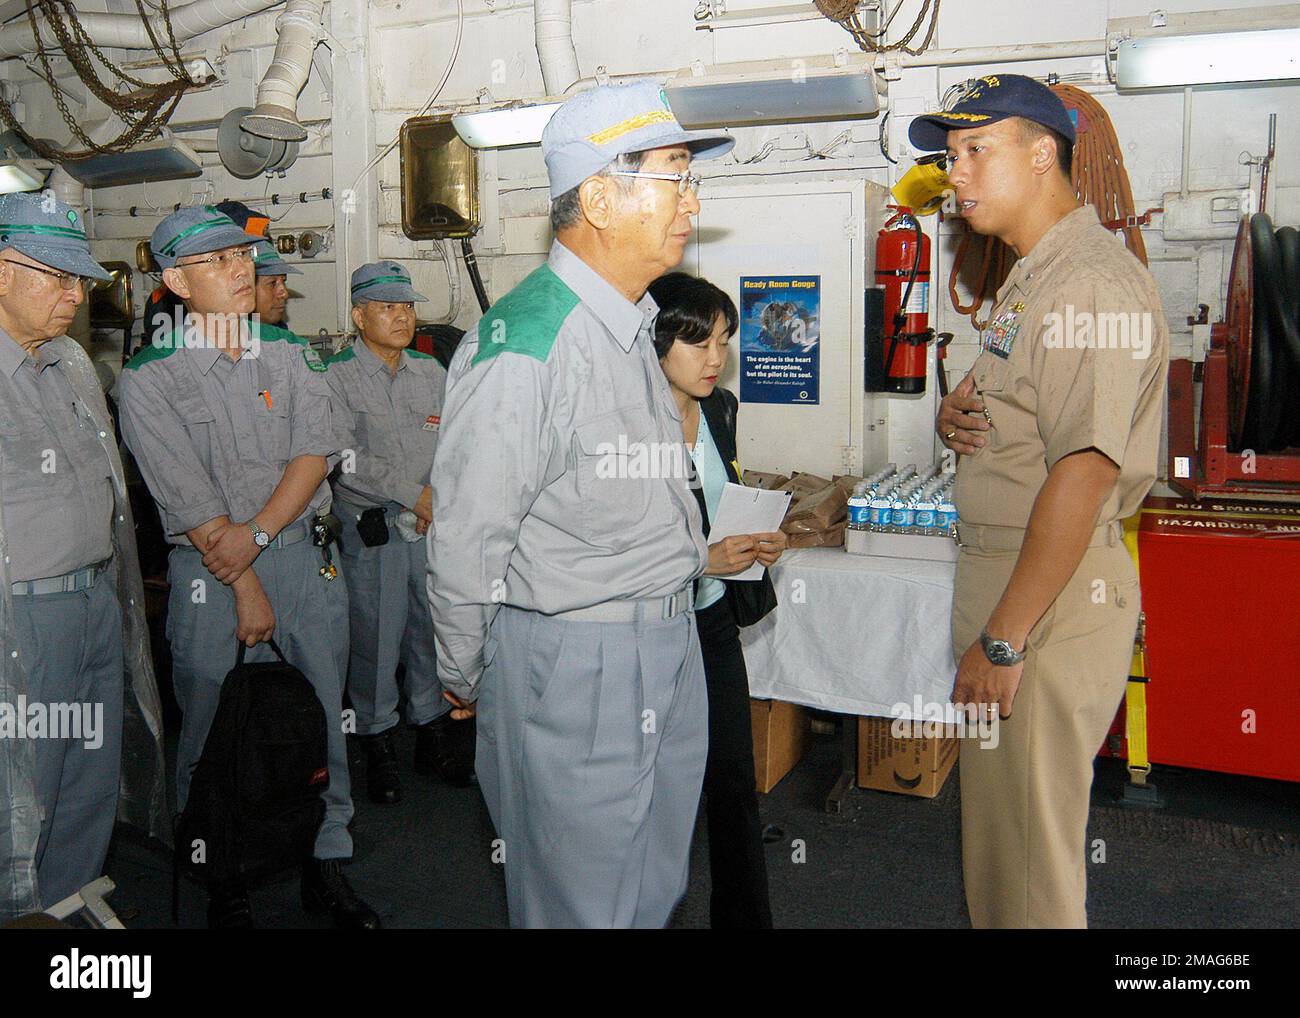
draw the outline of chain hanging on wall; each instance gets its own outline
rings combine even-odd
[[[156,0],[167,33],[166,47],[160,42],[142,0],[135,0],[137,10],[146,28],[154,53],[159,57],[171,77],[166,82],[152,83],[136,78],[107,58],[80,22],[72,0],[27,0],[26,6],[42,77],[72,135],[86,148],[79,151],[63,151],[31,136],[17,120],[8,101],[0,95],[0,117],[38,156],[58,162],[107,153],[120,153],[156,138],[170,118],[185,91],[195,84],[186,73],[172,26],[168,0]],[[38,8],[41,19],[53,33],[62,52],[89,91],[128,125],[113,141],[98,143],[90,138],[68,106],[55,75],[38,18]],[[96,60],[117,80],[110,86],[100,76]],[[117,90],[129,85],[130,91]]]
[[[885,44],[881,42],[902,5],[903,0],[899,0],[885,25],[876,33],[867,32],[859,17],[857,8],[861,5],[855,0],[813,0],[819,12],[845,29],[865,53],[881,53],[898,50],[914,56],[924,52],[933,41],[942,0],[924,0],[914,22],[903,38],[893,43]],[[919,48],[911,48],[911,44],[919,32],[928,14],[929,20],[927,32]]]

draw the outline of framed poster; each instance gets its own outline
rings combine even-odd
[[[751,403],[818,405],[820,396],[820,276],[775,275],[771,276],[741,276],[738,308],[740,319],[740,401]]]

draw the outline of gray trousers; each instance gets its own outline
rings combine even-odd
[[[47,728],[45,737],[35,739],[36,791],[43,814],[36,859],[38,886],[42,906],[47,908],[102,875],[115,820],[119,786],[123,708],[123,651],[121,614],[116,592],[115,570],[110,568],[99,576],[94,587],[80,592],[13,597],[17,644],[28,676],[28,717],[39,704],[54,717],[56,705],[78,705],[81,738],[52,738],[53,728]]]
[[[490,629],[478,708],[476,773],[503,848],[510,923],[516,927],[663,927],[686,889],[690,843],[697,813],[707,753],[707,694],[694,614],[686,613],[669,620],[637,623],[574,622],[503,606]]]
[[[273,638],[291,663],[307,676],[324,708],[327,723],[329,784],[324,796],[326,813],[313,854],[320,859],[351,858],[353,841],[347,827],[353,813],[342,711],[342,696],[348,649],[348,596],[343,578],[327,581],[317,573],[322,563],[320,550],[305,540],[284,548],[265,550],[252,565],[270,601],[277,620]],[[192,770],[199,759],[219,701],[222,682],[235,663],[237,651],[234,593],[207,572],[196,549],[177,545],[169,555],[170,589],[167,631],[173,658],[173,685],[183,716],[177,759],[177,808],[184,809]],[[247,663],[277,660],[268,645],[261,644],[246,653]]]
[[[343,559],[350,604],[350,653],[347,677],[348,694],[357,717],[356,733],[363,735],[378,734],[397,726],[401,695],[395,675],[399,664],[405,665],[406,721],[420,726],[446,713],[452,706],[442,697],[442,687],[436,676],[436,655],[433,625],[426,590],[427,553],[425,541],[403,542],[395,527],[395,512],[387,515],[391,538],[385,546],[365,547],[354,525],[360,509],[336,501],[336,510],[344,522]]]

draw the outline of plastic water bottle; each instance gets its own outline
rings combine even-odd
[[[855,486],[853,494],[848,501],[848,530],[868,530],[870,522],[870,500],[866,495],[866,483],[860,483]]]
[[[914,528],[915,532],[925,536],[933,536],[936,532],[936,507],[932,494],[923,494],[916,504]]]
[[[945,490],[941,497],[937,507],[938,531],[942,536],[952,536],[958,523],[957,509],[951,499],[950,493]]]
[[[892,532],[903,534],[911,533],[915,510],[910,497],[905,491],[896,495],[891,508],[891,518]]]
[[[885,533],[889,523],[891,511],[891,500],[888,492],[882,489],[872,496],[869,505],[869,530],[878,533]]]

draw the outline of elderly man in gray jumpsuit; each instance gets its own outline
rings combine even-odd
[[[399,719],[398,665],[405,665],[406,718],[416,729],[415,769],[420,773],[440,772],[460,787],[468,786],[473,762],[452,749],[459,735],[471,725],[453,722],[437,678],[433,627],[424,586],[427,563],[423,537],[430,517],[431,494],[430,475],[437,443],[447,373],[435,359],[410,347],[415,327],[415,302],[428,299],[413,289],[408,271],[397,262],[383,261],[360,266],[351,276],[352,316],[359,338],[329,359],[327,375],[345,453],[335,480],[335,509],[343,523],[342,551],[352,610],[348,691],[356,716],[356,731],[366,747],[368,794],[375,803],[397,803],[402,795],[392,735]],[[404,510],[408,515],[401,528],[396,523]]]
[[[91,280],[110,278],[92,258],[79,214],[49,192],[0,196],[0,656],[0,920],[55,905],[101,875],[118,811],[119,787],[152,814],[151,834],[164,833],[160,713],[143,614],[143,595],[122,468],[100,384],[86,352],[66,335]],[[132,772],[121,775],[125,707],[128,724],[143,738],[132,750]]]
[[[187,303],[185,327],[142,350],[125,366],[120,385],[123,434],[153,495],[170,544],[168,630],[174,664],[174,685],[184,718],[178,749],[177,799],[183,809],[192,768],[198,760],[218,704],[223,679],[235,661],[238,640],[253,648],[249,661],[272,659],[265,642],[275,633],[287,657],[312,682],[327,718],[329,784],[325,793],[326,815],[316,840],[314,858],[304,862],[302,897],[307,908],[329,912],[338,927],[379,928],[379,917],[354,893],[339,867],[352,854],[350,785],[342,716],[342,696],[347,654],[347,591],[312,540],[313,521],[331,508],[326,462],[338,452],[323,361],[305,342],[288,331],[244,317],[255,308],[252,240],[225,215],[206,205],[178,210],[158,224],[150,243],[167,285]],[[246,887],[211,888],[210,926],[251,925],[251,912]]]
[[[547,261],[490,309],[458,349],[450,370],[433,486],[429,588],[443,686],[479,719],[476,771],[501,842],[510,917],[514,926],[659,927],[666,924],[686,885],[689,850],[707,752],[707,701],[689,587],[708,561],[678,412],[653,351],[655,306],[647,285],[681,261],[699,207],[690,158],[719,156],[732,147],[729,136],[682,131],[657,84],[598,87],[571,99],[555,113],[543,136],[556,238]]]

